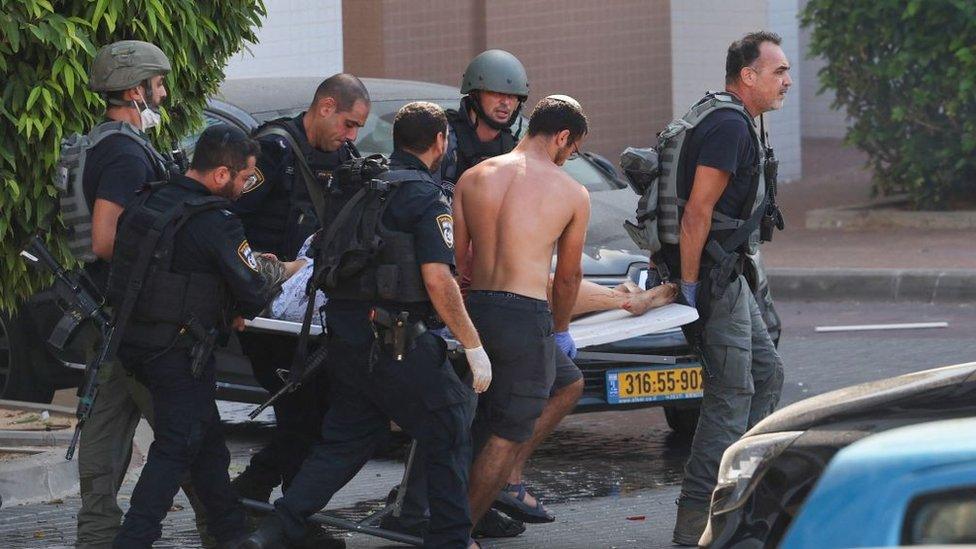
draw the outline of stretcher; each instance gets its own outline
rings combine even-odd
[[[676,303],[653,309],[640,316],[635,316],[621,309],[597,313],[580,318],[570,323],[569,331],[579,349],[611,343],[643,335],[670,330],[695,321],[698,317],[697,309]],[[250,331],[270,333],[299,335],[301,328],[301,323],[262,317],[245,321],[245,327]],[[312,324],[310,334],[316,336],[323,333],[323,327],[317,324]],[[456,341],[449,341],[454,347],[458,346]]]

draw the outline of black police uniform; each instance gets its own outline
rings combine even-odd
[[[321,222],[317,218],[295,152],[284,137],[272,134],[258,137],[262,151],[257,163],[255,186],[235,201],[231,210],[240,216],[248,239],[256,251],[273,253],[282,261],[292,261],[306,239],[319,228]],[[303,122],[304,112],[293,118],[277,120],[272,123],[285,129],[302,149],[302,153],[316,180],[324,189],[337,166],[360,155],[353,144],[347,141],[337,151],[325,152],[315,148],[309,143]]]
[[[258,138],[262,150],[256,169],[257,185],[236,200],[231,209],[241,217],[248,240],[256,251],[273,253],[281,260],[292,261],[304,242],[319,226],[295,151],[284,137],[270,134]],[[247,468],[233,483],[243,497],[266,501],[274,487],[280,484],[287,489],[313,444],[318,438],[321,421],[327,407],[321,396],[327,391],[327,384],[320,375],[274,403],[276,422],[275,433],[270,443],[252,457]],[[256,380],[269,393],[276,393],[283,385],[275,370],[292,364],[295,346],[282,344],[280,337],[272,334],[242,333],[238,337],[244,352],[250,359]],[[288,131],[300,148],[318,184],[324,188],[338,164],[360,155],[351,142],[346,142],[338,151],[324,152],[313,147],[308,141],[304,126],[304,112],[293,118],[281,119],[271,122]]]
[[[209,197],[209,191],[195,180],[179,175],[147,196],[138,198],[120,217],[108,293],[118,312],[129,288],[128,279],[139,271],[137,265],[148,224],[175,205],[189,201],[209,203],[200,212],[169,225],[154,253],[135,306],[124,328],[119,355],[123,363],[152,393],[156,435],[145,466],[133,492],[130,508],[114,544],[118,547],[149,547],[161,535],[161,524],[185,475],[188,471],[208,514],[208,529],[219,542],[230,541],[245,532],[244,514],[228,481],[229,454],[224,441],[215,400],[214,357],[208,357],[197,377],[191,373],[191,353],[198,341],[186,327],[190,322],[207,333],[226,330],[233,314],[251,318],[265,306],[270,297],[267,283],[259,274],[239,219],[225,208],[230,202]]]
[[[388,433],[390,418],[418,441],[418,452],[426,465],[431,514],[425,547],[466,547],[471,526],[467,500],[467,478],[471,456],[469,403],[475,398],[472,388],[460,380],[447,360],[445,340],[428,331],[417,336],[401,362],[394,359],[393,350],[375,342],[374,325],[370,320],[370,310],[375,304],[392,313],[408,311],[410,323],[435,316],[430,301],[407,303],[333,298],[326,305],[331,386],[329,408],[322,425],[322,442],[316,445],[284,497],[276,502],[277,516],[289,538],[298,539],[304,530],[305,518],[323,508],[334,494],[358,472]],[[391,157],[392,170],[417,170],[417,180],[406,181],[392,195],[382,221],[388,229],[412,234],[417,264],[442,263],[453,266],[454,255],[450,207],[447,200],[418,158],[397,150]]]

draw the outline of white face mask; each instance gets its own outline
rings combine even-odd
[[[159,125],[161,121],[161,115],[153,109],[145,102],[143,102],[144,108],[140,110],[140,115],[142,127],[141,128],[144,132]],[[134,106],[139,109],[137,101],[133,101]]]

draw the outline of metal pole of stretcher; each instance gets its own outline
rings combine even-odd
[[[396,500],[391,504],[378,511],[372,513],[360,521],[353,521],[319,512],[307,518],[310,522],[377,537],[414,546],[423,546],[423,540],[418,537],[380,528],[375,526],[383,517],[389,514],[399,517],[406,492],[412,466],[415,458],[417,443],[414,439],[411,444],[403,476],[398,489]],[[267,503],[245,498],[240,498],[240,502],[246,507],[259,511],[270,513],[274,512],[274,505]]]

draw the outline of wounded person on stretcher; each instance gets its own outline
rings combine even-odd
[[[573,317],[593,312],[617,309],[623,309],[636,316],[641,315],[650,310],[673,302],[677,295],[677,287],[673,284],[663,284],[644,291],[636,284],[629,280],[615,287],[608,287],[584,280],[581,284],[572,313]],[[296,262],[304,262],[303,266],[283,283],[280,291],[269,308],[270,317],[277,319],[298,322],[302,322],[308,302],[306,288],[313,271],[313,259],[307,254],[312,237],[308,237],[297,255]],[[315,309],[320,310],[327,300],[322,291],[315,291]],[[548,292],[551,294],[551,276]]]

